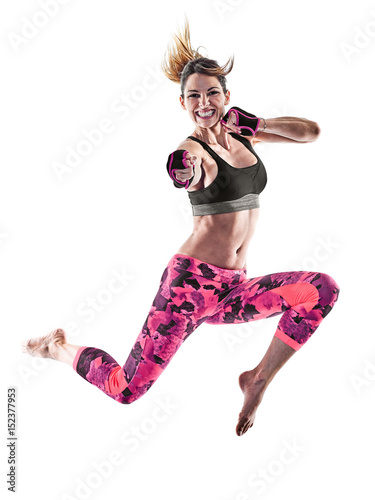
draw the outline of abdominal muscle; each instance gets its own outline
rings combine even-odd
[[[230,213],[200,216],[194,216],[194,229],[190,236],[180,248],[177,253],[187,255],[215,266],[227,269],[241,269],[246,268],[246,256],[249,243],[254,233],[257,220],[259,216],[259,208]]]

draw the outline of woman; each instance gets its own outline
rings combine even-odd
[[[234,107],[225,116],[225,107],[230,101],[230,93],[226,88],[226,76],[233,68],[233,58],[222,67],[215,61],[203,57],[191,47],[189,27],[187,22],[182,35],[174,36],[175,46],[168,51],[162,68],[169,79],[181,84],[180,102],[194,123],[194,132],[179,145],[177,150],[168,157],[167,169],[176,187],[186,186],[193,209],[194,219],[193,232],[170,260],[161,278],[159,289],[143,327],[123,368],[107,353],[95,347],[68,345],[63,329],[57,329],[46,336],[27,340],[22,349],[32,355],[52,358],[69,364],[86,380],[120,403],[129,404],[147,392],[166,367],[182,343],[201,323],[217,324],[240,323],[282,314],[275,335],[258,366],[239,375],[239,384],[245,396],[236,429],[237,435],[243,435],[253,424],[256,411],[269,384],[278,371],[309,338],[332,308],[338,297],[339,287],[328,274],[313,272],[284,272],[253,278],[246,277],[246,254],[259,214],[259,195],[267,183],[265,167],[252,147],[259,142],[312,142],[319,136],[319,127],[315,122],[299,118],[287,117],[264,120]]]

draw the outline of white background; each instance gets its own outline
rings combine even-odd
[[[117,498],[125,499],[212,500],[373,498],[375,361],[373,270],[373,224],[375,3],[364,1],[202,1],[176,2],[159,0],[139,2],[84,0],[56,3],[53,15],[40,14],[46,1],[22,0],[1,4],[1,77],[0,291],[2,349],[1,490],[6,492],[6,387],[18,387],[17,491],[19,499],[57,500]],[[240,373],[257,365],[272,338],[280,317],[231,328],[202,325],[184,345],[146,396],[132,405],[121,406],[82,379],[67,366],[50,360],[40,363],[20,351],[22,339],[46,334],[54,328],[77,324],[69,337],[74,344],[101,347],[123,364],[145,320],[166,263],[190,234],[192,219],[186,191],[174,189],[165,171],[167,156],[194,129],[178,103],[179,87],[156,73],[172,33],[183,21],[185,11],[190,21],[193,46],[204,45],[207,55],[223,63],[234,53],[236,65],[227,80],[234,104],[263,117],[298,116],[318,121],[322,136],[311,144],[270,144],[257,147],[268,172],[268,184],[261,196],[261,216],[247,256],[249,277],[290,270],[311,270],[329,273],[341,287],[338,303],[307,344],[283,368],[268,389],[252,429],[240,439],[234,432],[243,399],[237,380]],[[111,132],[59,181],[53,162],[65,163],[68,147],[76,149],[86,130],[97,129],[103,119],[112,124]],[[114,270],[127,276],[127,285],[89,320],[77,312],[90,297],[103,297]],[[119,113],[113,110],[122,95],[129,96],[132,108]]]

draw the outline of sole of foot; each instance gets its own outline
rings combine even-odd
[[[54,352],[59,345],[66,343],[66,336],[64,330],[59,328],[50,332],[48,335],[29,339],[22,342],[22,352],[23,352],[35,357],[50,358],[55,359]]]

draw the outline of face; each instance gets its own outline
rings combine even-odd
[[[228,104],[230,99],[230,92],[224,93],[218,78],[202,74],[196,73],[189,76],[186,82],[183,98],[180,95],[180,101],[183,108],[189,112],[189,115],[195,124],[201,127],[208,128],[213,127],[222,118],[225,113],[224,106]]]

